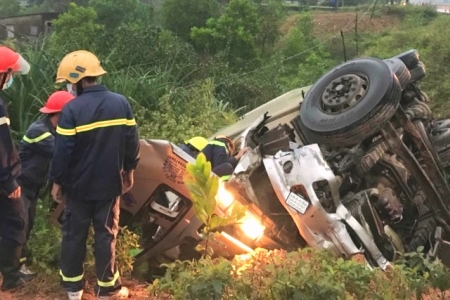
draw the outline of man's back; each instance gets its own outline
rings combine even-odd
[[[51,176],[56,183],[63,183],[67,193],[72,199],[95,200],[108,200],[120,195],[122,184],[121,171],[135,168],[138,162],[139,144],[134,117],[128,101],[121,95],[108,91],[104,86],[95,85],[85,89],[83,94],[73,100],[64,107],[58,125],[54,159]]]
[[[34,122],[28,129],[20,144],[19,154],[22,165],[22,171],[18,179],[20,185],[26,184],[28,186],[32,186],[38,189],[48,180],[48,172],[50,168],[50,164],[53,154],[55,140],[54,135],[56,134],[50,123],[48,117]]]

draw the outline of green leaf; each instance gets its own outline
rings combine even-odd
[[[217,215],[213,215],[210,220],[210,226],[211,230],[215,229],[222,226],[226,225],[227,221],[227,220]]]
[[[203,166],[206,163],[207,159],[206,161],[206,156],[202,152],[197,156],[196,161],[196,169],[201,170]]]
[[[205,161],[203,172],[204,177],[206,178],[210,177],[211,173],[211,164],[208,160],[206,163]]]

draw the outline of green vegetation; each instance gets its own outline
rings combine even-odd
[[[200,153],[197,158],[195,163],[188,163],[186,167],[188,174],[185,179],[186,184],[190,192],[191,199],[193,200],[194,210],[200,221],[205,225],[202,230],[203,238],[205,239],[204,256],[209,258],[213,253],[212,248],[208,247],[208,243],[215,234],[218,234],[228,226],[236,224],[244,217],[247,208],[237,202],[233,203],[232,207],[228,210],[227,214],[223,216],[219,216],[215,213],[217,205],[215,198],[219,189],[219,177],[211,174],[211,163],[207,161],[204,154]]]
[[[165,1],[160,10],[153,5],[154,1],[120,0],[88,0],[80,1],[33,0],[32,7],[21,12],[64,11],[54,23],[54,33],[33,43],[21,39],[5,42],[21,52],[32,65],[30,75],[16,77],[13,87],[1,93],[8,105],[15,137],[18,141],[30,124],[39,116],[38,109],[53,91],[66,88],[54,84],[57,64],[64,55],[73,50],[86,49],[98,55],[108,73],[101,81],[110,89],[126,96],[134,108],[141,137],[167,139],[177,143],[194,135],[209,136],[220,128],[237,120],[240,115],[294,88],[311,84],[325,72],[343,60],[343,49],[338,30],[334,30],[335,37],[315,35],[315,12],[307,11],[299,13],[298,21],[282,34],[281,28],[289,14],[282,6],[283,0],[232,0],[225,6],[214,0]],[[406,299],[414,293],[427,291],[428,287],[447,288],[449,273],[433,264],[411,269],[399,266],[389,273],[369,272],[360,264],[331,258],[326,254],[307,250],[286,254],[261,252],[255,252],[256,259],[226,261],[220,258],[212,262],[206,257],[196,262],[186,262],[170,265],[167,275],[152,286],[151,292],[156,295],[165,292],[185,299],[206,293],[216,299],[270,299],[276,294],[286,298],[306,299],[363,299],[368,295],[374,299]],[[421,86],[429,95],[439,117],[450,117],[447,100],[450,96],[450,75],[449,52],[450,19],[426,8],[385,6],[374,11],[374,18],[389,15],[401,18],[400,26],[375,33],[363,31],[358,34],[358,52],[352,23],[345,31],[347,59],[367,55],[385,58],[413,48],[418,49],[429,73]],[[59,245],[59,230],[48,223],[50,199],[40,201],[37,223],[30,242],[36,265],[50,274],[56,274]],[[137,236],[123,228],[118,249],[122,272],[130,272],[132,260],[130,255],[136,247]],[[200,184],[199,189],[211,195],[196,199],[197,214],[204,215],[208,229],[239,219],[239,213],[226,221],[219,221],[211,215],[211,207],[205,207],[205,199],[210,199],[214,189]],[[206,185],[210,178],[208,165],[198,161],[191,168],[191,176],[203,174],[197,181]],[[350,9],[355,12],[367,12],[366,23],[370,15],[369,4]],[[0,0],[0,11],[6,14],[8,1]],[[200,192],[191,184],[191,193]],[[86,264],[92,265],[91,253]]]
[[[337,300],[352,299],[356,300],[369,299],[414,299],[418,300],[431,289],[436,288],[443,290],[450,288],[449,282],[450,274],[441,264],[429,262],[420,254],[416,253],[410,254],[389,270],[384,272],[379,269],[373,270],[368,269],[361,261],[337,259],[325,251],[316,251],[310,248],[307,248],[288,253],[279,250],[269,251],[262,249],[256,249],[254,253],[237,256],[231,261],[220,258],[212,260],[204,258],[197,261],[176,262],[168,266],[165,276],[149,285],[150,294],[159,299],[168,294],[173,295],[173,299],[225,299],[229,300],[248,299],[268,300],[295,299],[333,299]],[[412,268],[404,266],[406,260],[413,260],[417,263]],[[444,293],[437,293],[433,299],[445,299]]]

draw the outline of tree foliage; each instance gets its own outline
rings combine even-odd
[[[285,19],[286,13],[283,8],[284,0],[261,0],[258,6],[259,24],[259,31],[256,37],[256,42],[260,50],[260,55],[262,59],[269,57],[274,53],[275,47],[281,35],[280,30],[281,25],[284,23]]]
[[[124,23],[132,21],[138,12],[139,7],[140,9],[139,0],[89,0],[89,7],[93,8],[97,14],[97,18],[96,21],[104,26],[107,31],[112,31]]]
[[[0,0],[0,18],[3,17],[18,15],[20,11],[20,6],[19,2],[10,0]]]
[[[206,21],[210,18],[217,18],[220,14],[220,6],[217,0],[185,0],[181,1],[177,0],[164,0],[162,10],[163,23],[164,27],[170,30],[176,35],[186,41],[190,41],[190,36],[191,28],[196,27],[202,27],[206,25]]]
[[[223,51],[227,60],[231,67],[237,69],[250,64],[257,59],[256,37],[259,32],[259,17],[257,13],[257,5],[249,0],[231,0],[228,5],[224,14],[216,19],[212,18],[207,21],[206,26],[200,28],[196,27],[192,28],[191,37],[198,48],[202,51],[206,51],[212,54],[216,54]]]
[[[96,23],[97,15],[96,11],[90,7],[84,7],[71,3],[68,11],[59,16],[53,23],[54,31],[51,41],[52,48],[57,53],[63,44],[66,52],[82,49],[95,49],[95,42],[103,29],[103,26]]]

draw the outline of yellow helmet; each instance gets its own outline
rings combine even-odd
[[[228,147],[230,154],[231,156],[235,151],[235,144],[228,136],[222,135],[218,135],[220,136],[216,136],[215,139],[223,139],[227,141]]]
[[[202,151],[203,149],[208,143],[207,139],[204,138],[199,136],[197,136],[185,141],[186,144],[190,144],[191,145],[199,151]]]
[[[107,73],[101,66],[99,59],[92,53],[84,50],[78,50],[80,51],[75,51],[68,54],[62,59],[57,70],[56,83],[61,83],[67,81],[74,84],[86,77],[97,77],[103,75]]]

